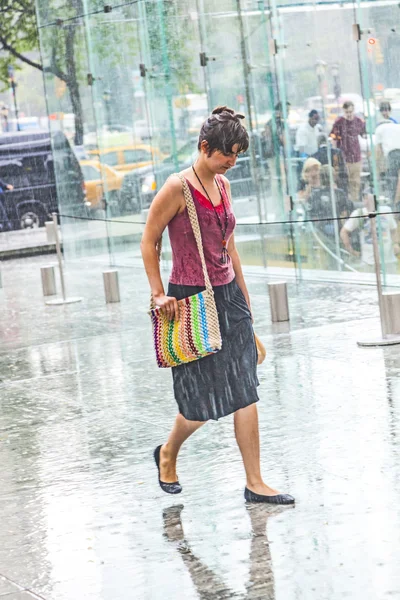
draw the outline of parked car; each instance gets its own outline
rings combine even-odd
[[[121,213],[137,213],[150,206],[152,200],[157,192],[169,176],[178,170],[182,170],[189,167],[197,159],[197,138],[188,142],[178,150],[175,161],[172,155],[167,157],[158,165],[141,168],[125,175],[120,194]],[[235,167],[227,171],[226,176],[230,182],[232,195],[234,199],[254,196],[256,191],[251,171],[250,156],[249,151],[238,156]],[[258,165],[262,164],[263,172],[268,174],[268,169],[266,161],[257,156]]]
[[[51,213],[58,212],[75,216],[82,216],[86,214],[84,182],[80,167],[65,135],[59,131],[52,135],[47,131],[13,132],[0,136],[0,178],[14,186],[13,190],[4,192],[4,206],[0,216],[3,230],[40,227],[51,217]],[[59,175],[56,189],[55,170]]]
[[[129,145],[110,147],[102,149],[93,149],[88,151],[89,158],[99,159],[102,163],[112,167],[117,171],[125,173],[151,164],[156,160],[161,160],[165,157],[159,150],[149,145],[138,144],[140,145]]]
[[[86,200],[89,205],[90,210],[104,209],[106,199],[112,212],[116,213],[119,203],[119,195],[124,176],[123,173],[119,173],[114,169],[95,160],[81,160],[80,164],[85,183],[86,195]]]

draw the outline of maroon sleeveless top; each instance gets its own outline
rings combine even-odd
[[[200,257],[190,222],[187,207],[183,212],[175,216],[168,224],[168,229],[172,251],[173,268],[170,278],[170,282],[177,285],[204,286],[204,278],[202,270]],[[210,280],[213,286],[224,285],[231,282],[235,276],[231,259],[228,255],[226,264],[221,264],[222,236],[215,211],[208,198],[192,186],[190,182],[186,180],[192,194],[198,217],[202,238],[205,259]],[[228,242],[234,230],[236,221],[223,180],[219,177],[218,182],[220,186],[228,216],[228,225],[226,235],[226,241]],[[223,227],[225,226],[225,215],[222,201],[216,208]]]

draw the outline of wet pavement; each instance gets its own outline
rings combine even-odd
[[[0,383],[0,598],[60,600],[164,600],[181,599],[372,600],[400,597],[400,512],[397,504],[400,491],[400,345],[382,349],[362,349],[355,342],[379,331],[376,295],[373,287],[311,283],[289,284],[290,330],[270,325],[266,280],[251,276],[248,281],[256,317],[255,328],[267,348],[267,359],[259,369],[259,406],[263,476],[269,484],[296,497],[296,508],[276,509],[245,505],[243,469],[233,433],[233,417],[205,425],[184,445],[177,468],[184,492],[173,498],[161,492],[151,452],[165,439],[176,412],[169,371],[157,369],[153,356],[147,311],[148,289],[142,269],[120,268],[121,304],[105,305],[100,260],[70,264],[67,274],[68,294],[84,298],[79,305],[45,307],[41,292],[39,267],[50,260],[41,257],[2,264]]]

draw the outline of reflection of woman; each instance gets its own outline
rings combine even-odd
[[[232,210],[229,181],[223,175],[235,165],[238,154],[248,149],[249,136],[241,123],[243,116],[226,107],[218,107],[202,125],[198,144],[199,154],[193,166],[180,172],[188,184],[194,201],[199,221],[207,269],[214,291],[222,338],[222,349],[216,353],[172,369],[175,396],[180,410],[166,444],[156,447],[154,455],[158,471],[160,485],[164,492],[175,494],[182,491],[176,472],[177,455],[183,442],[209,419],[217,420],[234,412],[235,434],[242,456],[246,474],[245,497],[247,501],[280,504],[294,504],[294,498],[278,492],[263,482],[260,470],[259,434],[257,407],[257,356],[249,297],[234,239],[235,218]],[[155,303],[171,320],[179,318],[177,300],[196,294],[205,289],[201,263],[190,223],[180,178],[174,176],[169,178],[153,200],[142,240],[142,254]],[[163,232],[168,225],[173,259],[173,267],[167,294],[162,284],[156,246]]]
[[[253,506],[247,505],[247,511],[251,519],[252,533],[250,553],[250,571],[245,594],[236,594],[208,567],[194,554],[185,538],[181,519],[182,505],[176,505],[163,510],[164,534],[168,541],[178,543],[177,548],[188,571],[198,594],[201,600],[216,598],[242,598],[242,600],[275,600],[275,588],[271,554],[266,529],[268,518],[278,513],[272,512],[264,505]]]
[[[317,159],[310,157],[304,163],[302,171],[298,194],[298,198],[303,202],[306,202],[308,200],[313,189],[320,187],[320,171],[321,163]]]

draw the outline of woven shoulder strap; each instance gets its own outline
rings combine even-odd
[[[181,180],[187,209],[191,225],[200,257],[206,290],[212,290],[212,286],[209,277],[204,254],[201,232],[196,209],[190,189],[186,180],[183,176],[178,173],[174,174]]]
[[[205,285],[206,289],[212,291],[212,286],[209,277],[204,255],[200,226],[199,223],[196,209],[190,189],[186,180],[183,176],[178,173],[176,173],[170,176],[176,176],[181,180],[186,205],[188,212],[189,218],[199,253],[202,267]],[[161,258],[162,240],[162,236],[157,243],[157,251],[159,262]],[[156,308],[152,294],[151,296],[150,307],[151,309]]]

